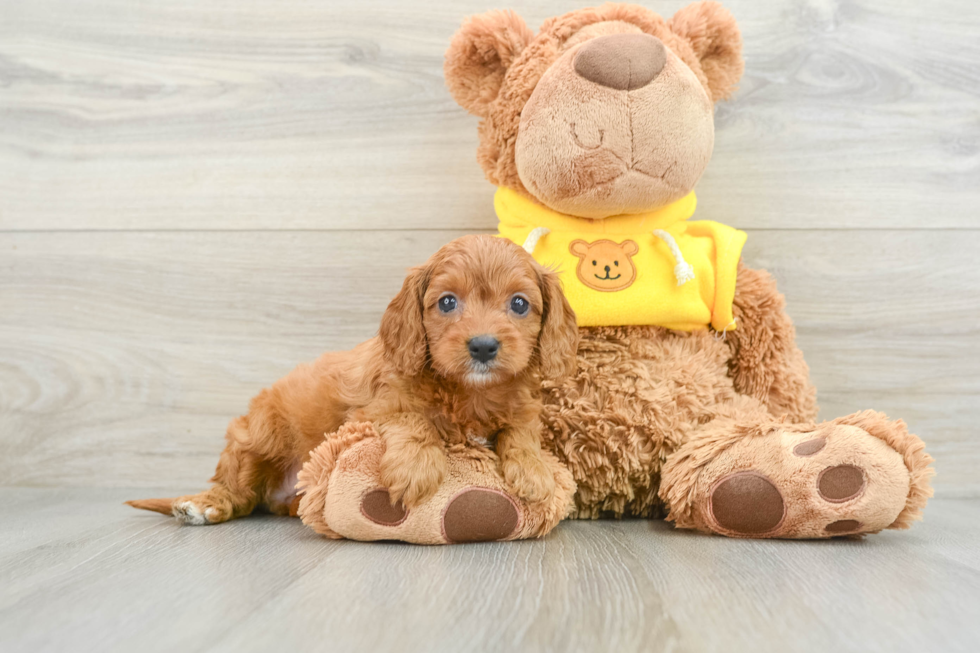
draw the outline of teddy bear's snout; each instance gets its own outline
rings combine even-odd
[[[575,56],[574,67],[578,75],[597,84],[619,90],[634,90],[644,87],[658,76],[666,64],[666,49],[663,43],[657,38],[648,34],[614,34],[595,38],[584,45]]]

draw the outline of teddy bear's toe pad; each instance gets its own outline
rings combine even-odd
[[[519,525],[520,519],[518,508],[510,497],[499,491],[483,488],[469,488],[457,494],[450,502],[443,515],[443,531],[448,542],[457,543],[502,540],[512,535]]]
[[[863,524],[856,520],[839,520],[829,524],[825,527],[825,531],[837,535],[857,532],[862,528]]]
[[[400,502],[396,504],[391,503],[389,492],[385,489],[377,489],[367,492],[361,501],[361,512],[369,520],[377,524],[385,526],[395,526],[400,524],[408,517],[408,512]]]
[[[817,482],[818,493],[824,500],[834,503],[841,503],[855,498],[863,491],[865,484],[865,475],[860,467],[845,464],[826,468],[819,474]]]
[[[813,431],[775,428],[769,433],[740,441],[728,449],[706,468],[702,508],[706,530],[736,537],[820,538],[876,532],[892,524],[905,506],[910,489],[910,475],[901,455],[883,440],[856,426],[837,423],[825,423]]]
[[[822,450],[826,445],[827,441],[826,437],[819,437],[817,438],[809,439],[797,445],[793,449],[794,455],[801,457],[808,457],[814,455]]]
[[[723,528],[731,532],[748,535],[759,535],[773,531],[780,525],[785,515],[785,505],[782,495],[773,483],[761,474],[751,471],[745,471],[732,474],[723,478],[715,484],[710,496],[709,508],[716,522]]]

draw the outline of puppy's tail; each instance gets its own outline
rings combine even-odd
[[[172,508],[174,499],[170,498],[157,498],[155,499],[133,500],[124,502],[128,505],[138,509],[151,511],[166,515],[173,515]]]

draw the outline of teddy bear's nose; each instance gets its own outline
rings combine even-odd
[[[578,75],[597,84],[619,90],[633,90],[647,86],[663,69],[666,62],[666,49],[663,43],[657,38],[648,34],[614,34],[595,38],[584,45],[575,56],[574,67]]]
[[[611,271],[611,269],[609,265],[605,265],[604,268],[607,274]]]

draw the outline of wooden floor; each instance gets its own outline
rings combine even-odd
[[[264,517],[206,530],[184,529],[118,505],[123,498],[201,489],[214,468],[225,426],[260,388],[324,350],[347,348],[371,336],[406,270],[456,235],[493,230],[492,189],[476,165],[476,121],[453,103],[442,81],[442,54],[463,16],[508,4],[534,27],[586,0],[166,0],[0,0],[0,650],[400,650],[529,650],[977,651],[980,598],[977,518],[980,494],[980,4],[974,0],[725,0],[744,31],[746,74],[734,100],[718,105],[715,155],[698,188],[698,216],[747,230],[746,263],[772,271],[785,295],[827,419],[871,407],[905,419],[937,459],[937,496],[920,527],[859,542],[807,543],[743,542],[675,533],[661,523],[567,523],[545,542],[439,548],[326,542],[291,521]],[[668,16],[687,0],[643,2]]]
[[[437,653],[536,651],[572,652],[747,651],[975,652],[980,649],[980,500],[937,500],[930,506],[927,521],[906,532],[890,532],[860,541],[785,542],[732,540],[676,531],[661,521],[566,522],[544,541],[435,547],[329,541],[316,536],[294,519],[263,516],[211,527],[183,527],[160,515],[138,514],[119,503],[134,490],[4,489],[0,499],[0,651],[110,652],[115,651],[387,651]]]

